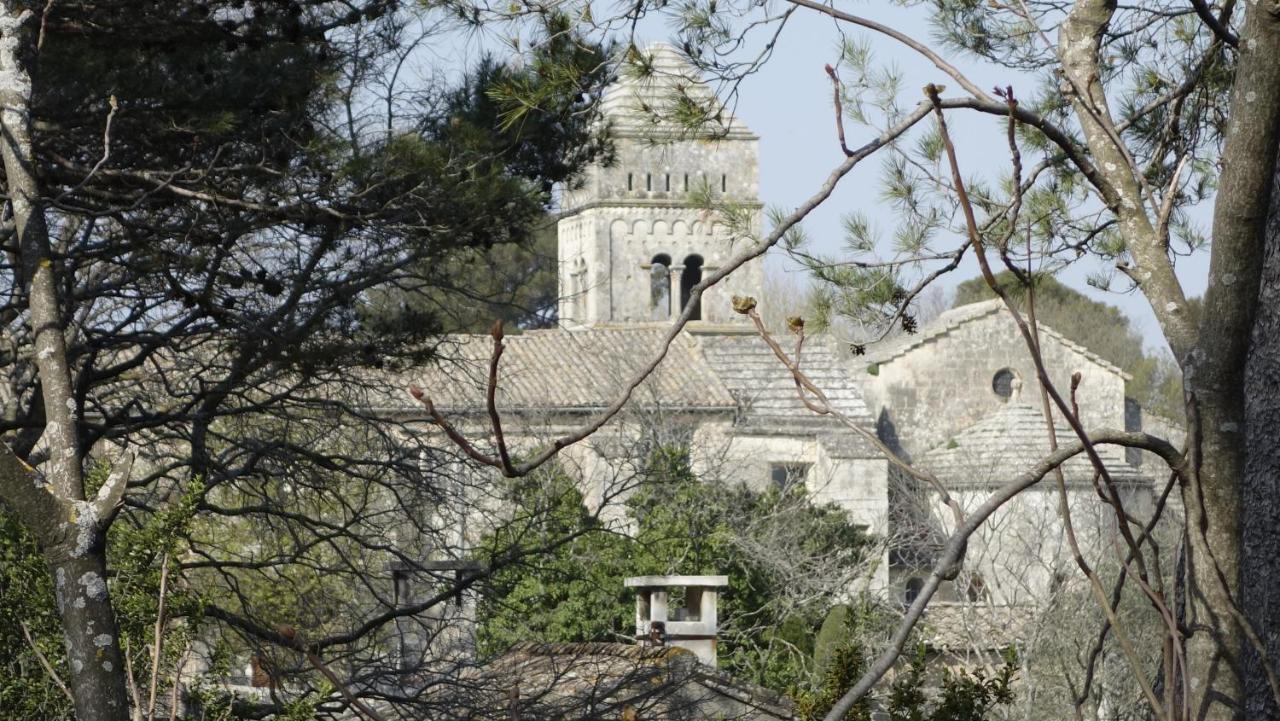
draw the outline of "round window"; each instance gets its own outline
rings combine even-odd
[[[994,376],[992,382],[992,388],[995,394],[1006,401],[1011,398],[1013,394],[1016,376],[1012,370],[1007,367],[998,371]]]

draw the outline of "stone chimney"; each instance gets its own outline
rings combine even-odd
[[[718,589],[728,585],[727,576],[697,576],[664,575],[625,578],[625,587],[636,588],[636,639],[643,645],[670,645],[686,649],[694,653],[701,662],[714,667],[717,663],[716,639],[717,635],[717,611]]]

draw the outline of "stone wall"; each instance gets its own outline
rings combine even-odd
[[[1020,381],[1023,400],[1037,406],[1041,402],[1035,369],[1020,332],[1004,310],[967,321],[876,366],[854,357],[851,370],[863,381],[868,406],[877,417],[877,430],[882,439],[913,457],[946,443],[952,434],[971,425],[1008,402],[992,389],[995,375],[1006,368]],[[1084,349],[1042,332],[1041,349],[1052,380],[1068,402],[1072,373],[1079,371],[1083,377],[1078,394],[1085,429],[1125,428],[1125,377],[1118,369],[1089,355]]]
[[[1060,491],[1051,476],[1037,486],[1022,492],[995,512],[969,540],[964,563],[964,571],[954,584],[955,600],[973,600],[1003,605],[1043,603],[1066,582],[1080,582],[1081,573],[1075,564],[1060,512]],[[1111,569],[1115,565],[1116,543],[1119,535],[1114,511],[1099,499],[1093,487],[1086,483],[1072,483],[1068,489],[1072,525],[1083,556],[1095,570]],[[1123,484],[1118,487],[1127,512],[1136,518],[1148,519],[1153,509],[1149,485]],[[951,495],[967,513],[986,501],[990,494],[987,490],[953,490]],[[933,515],[944,534],[949,536],[955,525],[952,513],[934,494],[929,493]]]
[[[564,203],[569,213],[559,222],[560,319],[568,327],[627,322],[666,321],[681,308],[682,275],[700,262],[703,274],[713,271],[753,242],[761,227],[758,193],[757,140],[752,136],[716,140],[694,139],[657,143],[626,135],[617,139],[617,160],[611,167],[594,166],[587,171],[582,187],[565,194]],[[756,259],[710,290],[703,298],[701,320],[717,323],[743,323],[729,306],[732,294],[757,294],[763,281],[762,260]],[[734,235],[715,214],[693,205],[692,198],[703,187],[714,199],[743,206],[751,216],[750,232]],[[654,267],[657,260],[665,261],[662,268]],[[664,285],[665,296],[656,290]]]

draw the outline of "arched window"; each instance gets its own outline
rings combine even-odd
[[[904,603],[908,605],[912,604],[920,594],[923,586],[923,580],[917,577],[912,577],[906,583],[904,591]]]
[[[680,297],[681,309],[688,305],[692,289],[702,278],[703,257],[698,254],[688,255],[684,260],[684,268],[681,274],[680,289]],[[693,310],[689,320],[701,320],[700,300]]]
[[[650,278],[651,316],[653,320],[663,320],[670,317],[671,309],[671,290],[670,273],[671,257],[666,254],[658,254],[651,260]]]
[[[1007,401],[1014,396],[1015,386],[1019,383],[1016,375],[1010,368],[1003,368],[994,375],[992,381],[992,388],[994,393],[1003,400]]]
[[[579,323],[584,322],[586,313],[587,267],[584,259],[578,258],[573,262],[570,274],[570,300],[569,307],[571,319]]]

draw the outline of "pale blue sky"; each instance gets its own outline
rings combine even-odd
[[[841,158],[834,131],[830,85],[822,66],[838,57],[839,32],[831,19],[802,9],[778,44],[773,62],[743,87],[737,113],[761,138],[761,197],[766,203],[792,207],[808,196]],[[894,222],[879,194],[880,161],[874,159],[856,168],[843,182],[831,199],[804,224],[816,244],[838,249],[841,239],[840,218],[851,209],[861,209],[888,231]],[[993,178],[1009,169],[1003,119],[955,110],[948,115],[965,175],[984,169]],[[872,45],[878,59],[895,63],[903,75],[904,107],[913,105],[921,88],[929,82],[955,86],[954,82],[920,56],[882,36],[871,35]],[[1149,345],[1164,343],[1143,296],[1100,291],[1086,285],[1084,277],[1101,266],[1093,261],[1059,275],[1065,283],[1097,299],[1121,307],[1143,333]],[[886,3],[854,3],[847,9],[892,26],[917,39],[928,39],[931,32],[924,14]],[[947,58],[981,88],[1011,85],[1029,95],[1033,86],[1029,79],[988,64],[981,64],[952,53]],[[1207,251],[1179,261],[1178,271],[1188,295],[1202,295],[1209,265]],[[973,255],[945,284],[949,287],[978,273]],[[870,132],[847,125],[848,143],[853,148],[870,138]],[[1208,232],[1211,207],[1193,213]],[[844,28],[851,36],[859,31]]]

